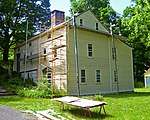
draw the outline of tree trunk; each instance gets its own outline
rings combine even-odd
[[[8,60],[9,50],[10,49],[6,47],[5,49],[4,47],[3,56],[3,61],[7,62]]]

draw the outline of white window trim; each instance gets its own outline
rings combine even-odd
[[[88,43],[87,46],[87,57],[90,58],[94,58],[94,53],[93,50],[94,52],[94,47],[92,43]],[[92,44],[92,56],[89,56],[89,52],[88,45],[91,44]]]
[[[80,73],[79,71],[80,76],[79,78],[80,80],[79,79],[80,83],[81,84],[86,84],[87,82],[87,70],[85,69],[80,69]],[[81,82],[81,70],[85,70],[85,82]]]
[[[84,25],[84,19],[82,18],[79,18],[79,26],[85,26]],[[80,20],[82,19],[82,25],[80,24]]]
[[[96,69],[95,72],[95,80],[96,84],[100,84],[101,83],[101,70],[100,69]],[[100,72],[100,82],[97,82],[97,70],[99,70]]]

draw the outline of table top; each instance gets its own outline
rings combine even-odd
[[[81,99],[70,103],[67,103],[75,106],[77,106],[85,108],[90,108],[103,105],[106,105],[108,103],[104,102],[96,101],[84,99]]]
[[[54,100],[65,103],[68,103],[73,102],[77,100],[80,100],[81,98],[70,96],[66,96],[64,97],[52,99]]]
[[[106,102],[95,101],[91,100],[83,99],[76,97],[70,96],[66,96],[64,97],[52,99],[54,100],[68,104],[81,107],[85,108],[89,108],[98,106],[105,105],[108,103]]]

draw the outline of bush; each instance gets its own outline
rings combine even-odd
[[[38,81],[38,86],[33,86],[29,88],[30,87],[24,87],[23,89],[19,89],[17,92],[18,95],[20,96],[34,98],[46,98],[50,97],[52,93],[50,84],[49,84],[47,80],[44,79],[42,80],[39,82]]]
[[[19,96],[33,98],[46,98],[50,97],[51,93],[51,91],[44,90],[40,90],[35,87],[35,88],[30,89],[28,88],[24,88],[23,90],[19,90],[17,93]]]
[[[103,100],[103,96],[101,95],[95,95],[95,99],[98,101],[102,101]]]
[[[58,89],[58,87],[56,85],[52,88],[51,89],[51,84],[47,81],[48,80],[44,78],[36,84],[39,84],[37,85],[35,84],[32,79],[26,79],[24,82],[24,80],[18,73],[14,72],[11,73],[13,74],[6,74],[0,75],[0,84],[2,84],[5,88],[8,91],[14,94],[18,94],[18,95],[23,97],[38,98],[46,98],[51,97],[52,93],[52,89],[53,89],[53,94],[62,95],[60,94],[64,94],[67,92]]]
[[[1,76],[3,74],[7,74],[8,72],[8,70],[4,68],[1,66],[0,65],[0,70]]]
[[[136,82],[135,80],[134,87],[137,88],[143,88],[144,87],[144,83],[142,82]]]

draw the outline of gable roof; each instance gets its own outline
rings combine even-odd
[[[92,10],[88,10],[84,12],[76,15],[76,19],[77,18],[81,17],[85,15],[86,18],[86,14],[89,14],[92,18],[93,16],[93,19],[99,23],[101,29],[99,30],[92,29],[89,27],[84,26],[82,27],[78,25],[77,27],[83,29],[91,31],[96,32],[110,36],[111,36],[111,35],[103,25],[98,19],[91,11]],[[67,25],[68,24],[72,25],[73,21],[73,18],[69,19],[69,20],[59,24],[53,27],[53,26],[49,28],[40,34],[40,33],[29,39],[28,39],[27,43],[31,42],[31,41],[35,40],[41,36],[43,36],[49,32],[53,31],[54,29],[56,30]],[[114,35],[114,37],[119,38],[120,41],[124,41],[126,38],[122,36],[118,35]],[[24,40],[24,42],[16,46],[15,49],[19,47],[24,45],[26,43]]]
[[[79,17],[83,18],[86,17],[86,19],[90,20],[88,21],[97,22],[99,24],[100,30],[101,31],[108,33],[109,33],[109,32],[99,20],[91,11],[92,10],[88,10],[82,13],[77,15],[76,18],[81,18]]]

